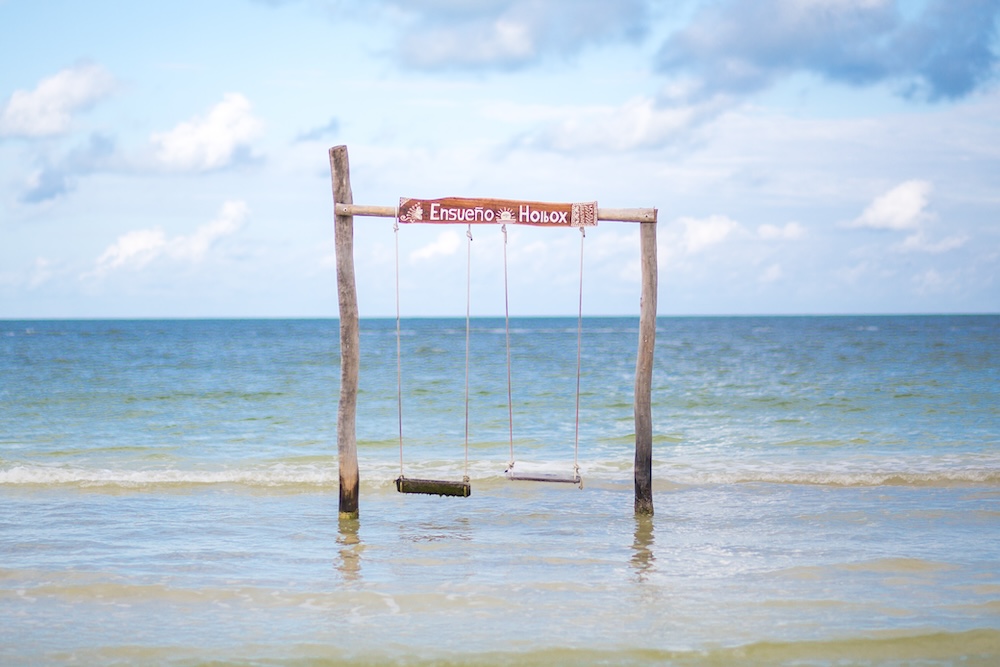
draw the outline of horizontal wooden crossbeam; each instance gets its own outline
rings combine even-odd
[[[657,223],[657,209],[653,208],[597,208],[597,220],[602,221],[632,222],[639,223]],[[336,215],[349,216],[395,218],[397,214],[397,206],[378,206],[336,203],[335,208]]]

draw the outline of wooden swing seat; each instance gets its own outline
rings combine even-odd
[[[471,484],[465,481],[461,482],[437,480],[415,479],[400,476],[394,481],[398,492],[412,494],[422,494],[446,496],[467,497],[471,495]]]
[[[519,472],[507,471],[506,476],[508,480],[517,481],[528,481],[543,482],[566,483],[577,485],[582,485],[582,478],[577,474],[542,473],[538,472]]]

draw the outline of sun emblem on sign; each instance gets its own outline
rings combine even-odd
[[[513,210],[509,208],[503,208],[498,211],[497,220],[498,223],[515,222],[514,214]]]
[[[402,222],[418,222],[423,220],[423,210],[421,204],[415,204],[408,209],[406,213],[399,217]]]

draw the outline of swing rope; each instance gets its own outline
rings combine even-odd
[[[508,478],[529,481],[546,481],[569,482],[582,486],[578,457],[579,445],[582,354],[582,318],[584,251],[585,228],[580,226],[581,239],[580,246],[577,345],[576,387],[575,398],[575,420],[573,477],[569,478],[548,474],[527,475],[515,474],[513,468],[515,464],[513,438],[513,417],[512,394],[510,328],[507,253],[507,236],[506,225],[502,225],[501,229],[504,239],[503,257],[504,269],[505,317],[507,368],[510,457],[506,473]]]
[[[576,372],[576,395],[575,418],[574,459],[574,472],[576,477],[579,478],[578,449],[579,442],[580,408],[581,365],[582,335],[582,321],[583,287],[584,250],[585,228],[580,225],[580,253],[578,327],[577,367]]]
[[[505,299],[505,326],[506,360],[508,404],[509,428],[509,442],[510,452],[508,470],[512,468],[514,464],[513,416],[512,393],[511,356],[509,312],[509,300],[507,254],[507,245],[508,239],[506,226],[504,223],[501,228],[503,236],[504,293]]]
[[[466,343],[465,366],[465,464],[463,481],[469,483],[468,467],[469,463],[469,375],[471,307],[471,249],[473,238],[471,230],[471,223],[467,229],[467,296],[466,303],[467,307],[466,322]]]
[[[396,318],[397,376],[397,406],[399,437],[400,478],[403,476],[403,437],[402,414],[401,356],[400,298],[399,279],[399,234],[398,213],[397,209],[397,218],[394,222],[395,256],[395,284]]]
[[[436,495],[468,497],[471,493],[469,473],[469,403],[471,296],[471,247],[472,237],[470,224],[467,233],[469,244],[467,263],[467,290],[465,392],[465,452],[463,482],[421,479],[409,479],[404,476],[402,400],[402,370],[399,259],[399,229],[397,208],[397,218],[393,225],[395,253],[396,340],[397,364],[397,405],[399,436],[399,451],[400,473],[395,482],[397,490],[404,493],[432,494]]]

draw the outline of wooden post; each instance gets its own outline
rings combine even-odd
[[[335,214],[335,242],[340,323],[341,381],[338,412],[337,433],[339,472],[339,513],[341,518],[354,519],[358,517],[359,475],[356,438],[356,409],[360,359],[359,338],[359,317],[353,253],[353,215]],[[329,154],[335,212],[337,203],[353,204],[347,147],[342,145],[329,149]]]
[[[635,455],[635,495],[634,510],[637,515],[653,515],[652,478],[652,436],[651,389],[656,327],[657,292],[656,224],[654,216],[654,221],[640,224],[641,280],[640,322],[634,397],[635,431],[636,442]]]

